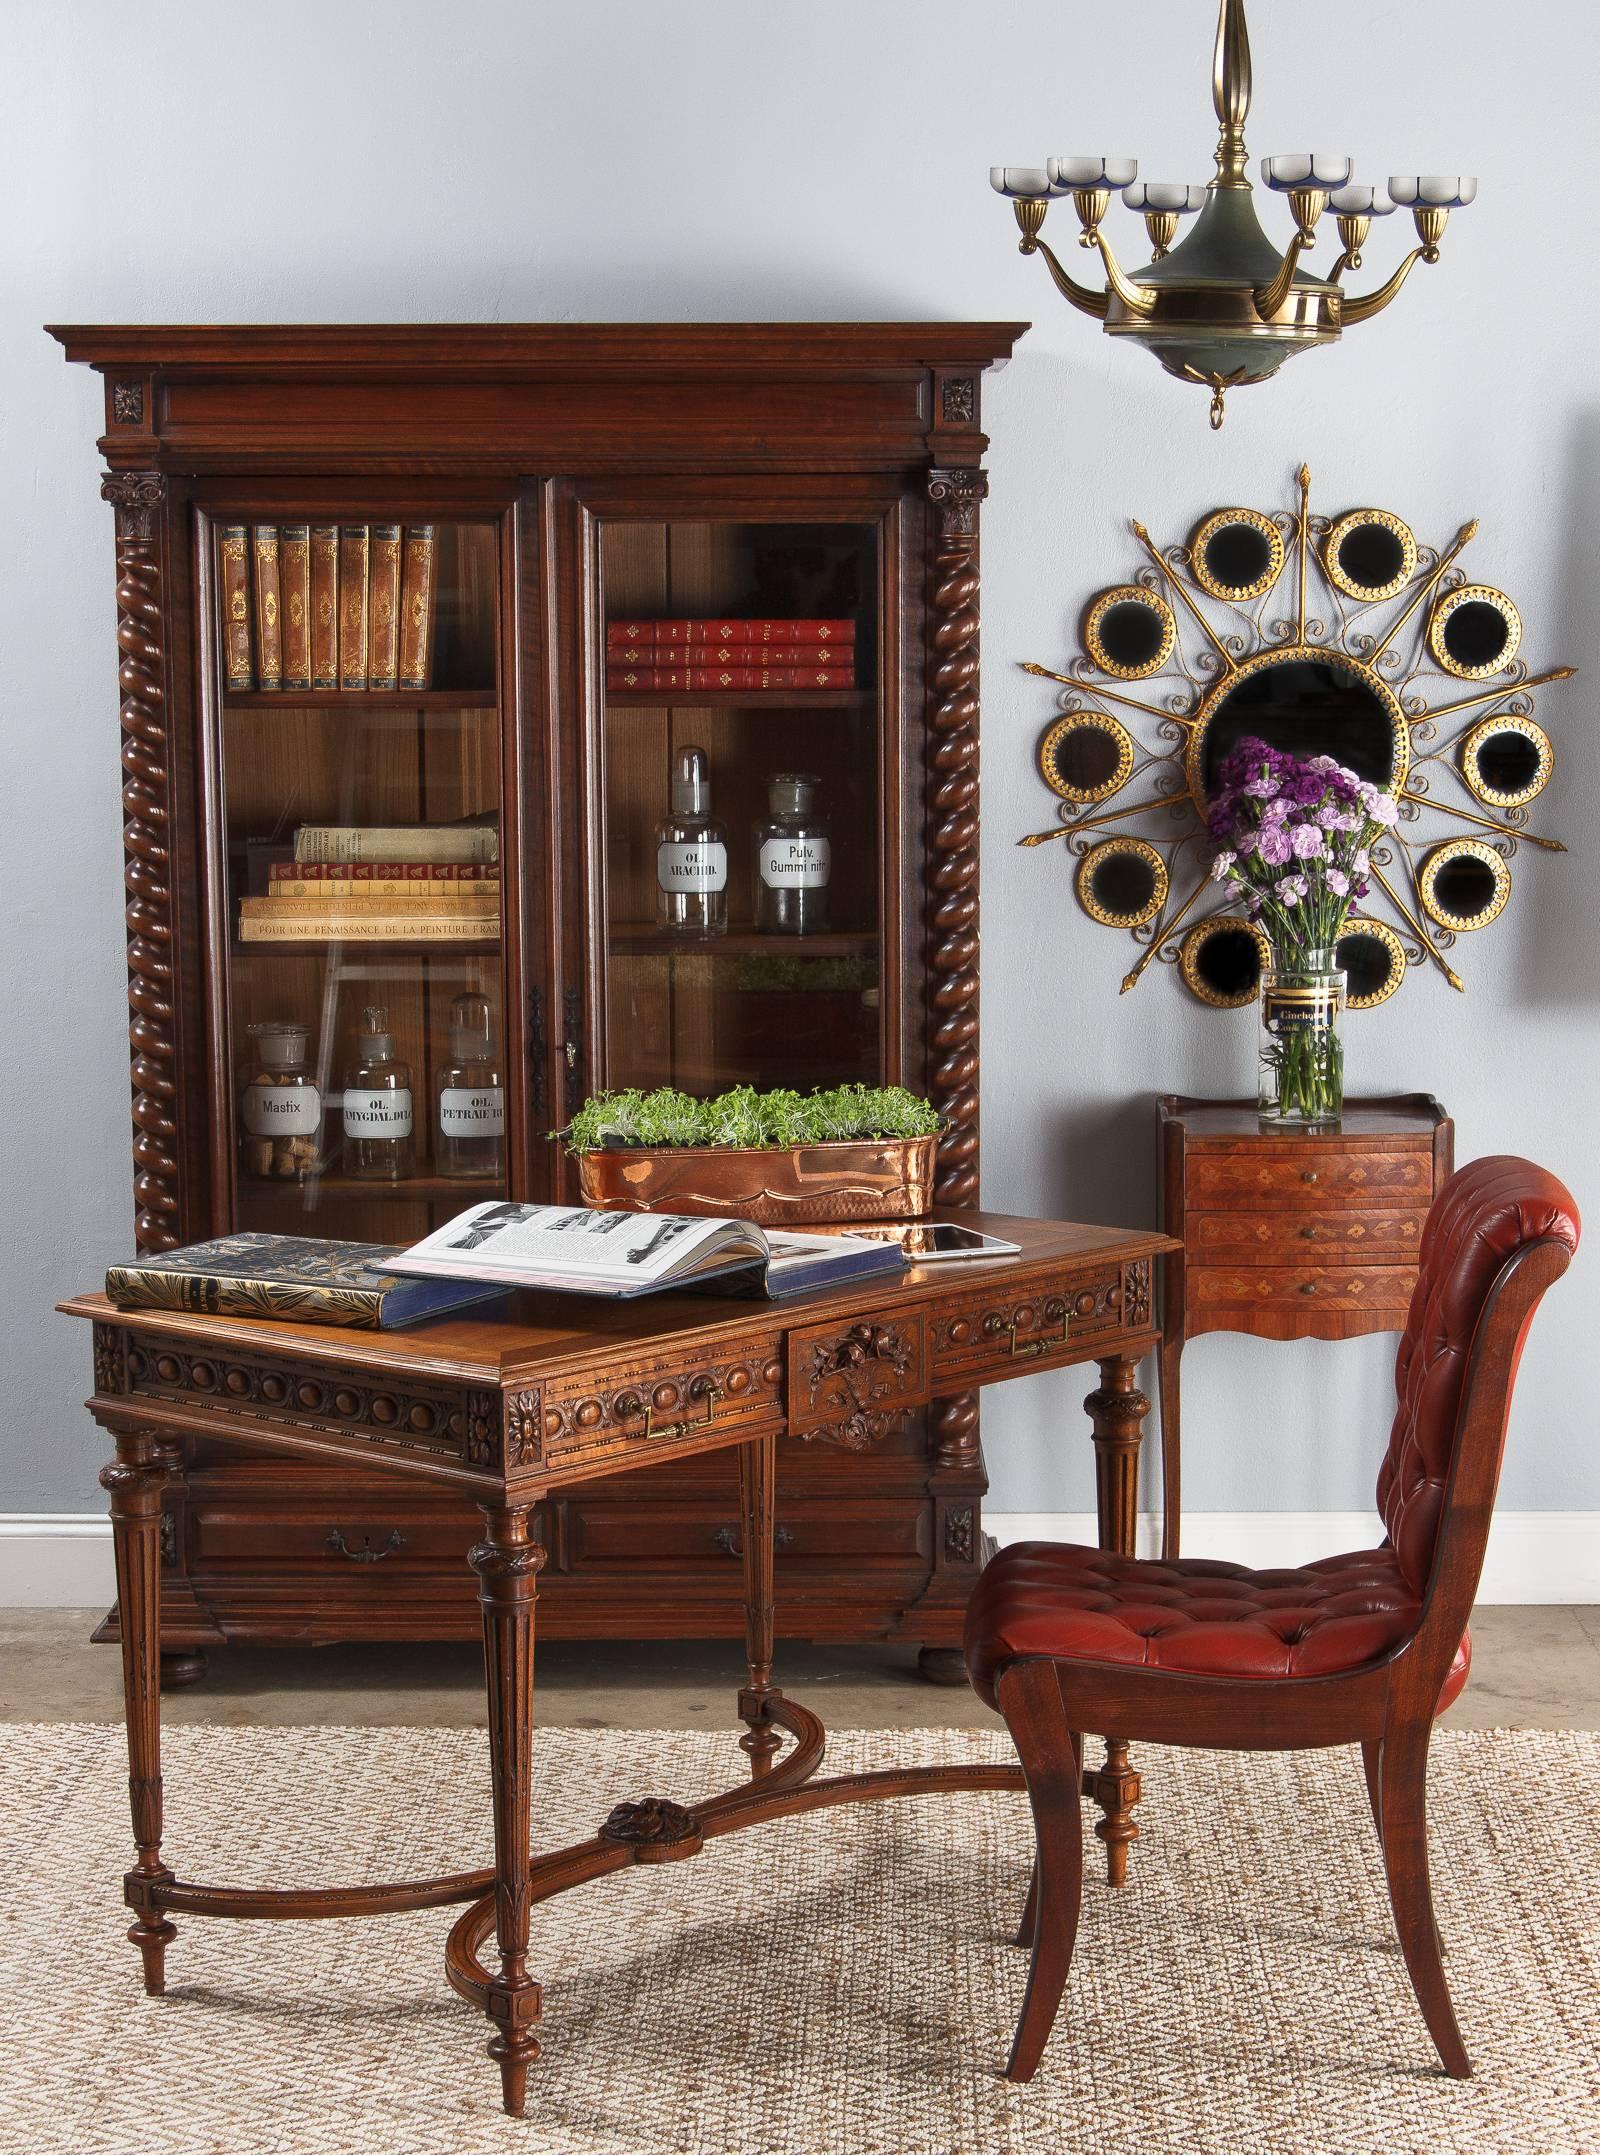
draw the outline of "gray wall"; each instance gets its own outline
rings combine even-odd
[[[11,1237],[0,1510],[93,1508],[97,1438],[81,1412],[89,1342],[49,1307],[128,1249],[130,1214],[110,519],[97,497],[98,379],[65,367],[40,322],[1032,316],[1039,324],[987,397],[993,491],[985,525],[984,1074],[988,1202],[1135,1224],[1155,1216],[1150,1097],[1160,1089],[1235,1090],[1250,1082],[1254,1014],[1207,1015],[1165,975],[1118,999],[1128,946],[1077,913],[1059,852],[1016,852],[1016,836],[1049,819],[1030,753],[1051,701],[1013,662],[1064,658],[1084,595],[1135,567],[1126,517],[1173,541],[1214,504],[1287,505],[1292,469],[1309,458],[1319,506],[1390,505],[1430,539],[1482,516],[1471,567],[1518,598],[1531,662],[1575,662],[1585,677],[1541,702],[1559,757],[1543,820],[1574,847],[1565,861],[1523,852],[1508,914],[1459,948],[1465,998],[1424,973],[1348,1035],[1353,1088],[1434,1088],[1457,1113],[1461,1155],[1522,1146],[1589,1191],[1596,1078],[1597,524],[1600,520],[1600,313],[1578,235],[1596,197],[1596,17],[1576,0],[1507,12],[1498,0],[1429,9],[1287,0],[1257,5],[1255,151],[1347,146],[1366,177],[1403,165],[1477,170],[1483,195],[1390,315],[1237,402],[1221,436],[1208,432],[1204,401],[1065,310],[986,185],[989,162],[1085,149],[1142,154],[1152,178],[1209,173],[1211,0],[976,8],[968,0],[533,4],[279,0],[265,12],[180,0],[12,0],[0,116],[4,407],[0,414],[0,689],[6,704],[5,1189]],[[1221,1337],[1200,1342],[1187,1363],[1188,1502],[1200,1509],[1319,1509],[1364,1504],[1386,1421],[1388,1342],[1278,1348]],[[1558,1294],[1526,1356],[1504,1498],[1526,1509],[1600,1506],[1589,1347],[1600,1325],[1600,1268],[1584,1262]],[[1017,1385],[985,1411],[997,1509],[1085,1508],[1092,1499],[1080,1376]],[[1386,269],[1410,233],[1397,216],[1369,250]]]

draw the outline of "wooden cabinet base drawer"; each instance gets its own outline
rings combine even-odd
[[[418,1565],[433,1570],[456,1567],[470,1585],[467,1551],[481,1535],[482,1519],[475,1505],[417,1504],[388,1494],[325,1499],[301,1512],[278,1503],[260,1506],[192,1497],[187,1509],[188,1568],[192,1577],[285,1569],[353,1579],[381,1572],[388,1577]]]
[[[1223,1309],[1306,1313],[1325,1308],[1342,1312],[1377,1309],[1394,1310],[1398,1327],[1408,1309],[1416,1271],[1402,1267],[1312,1267],[1279,1265],[1268,1267],[1194,1268],[1189,1272],[1187,1297],[1190,1310],[1200,1319]]]
[[[678,1566],[688,1559],[738,1574],[742,1552],[738,1504],[729,1501],[724,1514],[702,1502],[590,1500],[574,1494],[565,1504],[567,1568],[576,1576],[599,1566]],[[914,1567],[928,1562],[931,1552],[931,1505],[891,1501],[843,1506],[825,1500],[786,1502],[780,1498],[777,1510],[777,1561],[781,1572],[785,1559],[833,1561],[849,1564],[894,1563]]]
[[[1426,1208],[1365,1211],[1337,1210],[1313,1218],[1290,1218],[1278,1213],[1240,1211],[1192,1214],[1188,1223],[1191,1262],[1197,1265],[1277,1265],[1312,1262],[1323,1265],[1366,1264],[1416,1265]]]
[[[1242,1151],[1207,1152],[1197,1146],[1188,1153],[1186,1203],[1190,1214],[1221,1207],[1248,1209],[1368,1207],[1401,1202],[1426,1209],[1433,1196],[1434,1164],[1431,1149],[1373,1152],[1337,1149],[1330,1144],[1275,1139],[1269,1144]]]

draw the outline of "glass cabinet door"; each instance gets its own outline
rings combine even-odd
[[[599,523],[599,566],[605,641],[603,723],[606,1083],[615,1088],[673,1086],[700,1097],[738,1084],[796,1087],[884,1081],[879,995],[883,899],[880,534],[878,524],[644,520],[609,516]]]
[[[506,1019],[500,836],[499,530],[493,522],[230,522],[218,514],[209,524],[218,727],[213,796],[220,804],[218,951],[225,971],[226,1109],[233,1227],[387,1242],[410,1242],[471,1201],[507,1191]]]

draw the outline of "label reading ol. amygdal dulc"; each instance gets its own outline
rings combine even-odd
[[[396,1139],[410,1137],[413,1125],[412,1095],[409,1089],[346,1089],[343,1095],[343,1129],[346,1137],[354,1139]]]
[[[824,836],[805,837],[768,837],[761,842],[759,862],[761,880],[769,887],[779,889],[825,887],[829,880],[831,857],[830,841]]]
[[[450,1138],[465,1138],[499,1136],[504,1134],[504,1096],[501,1088],[442,1087],[439,1096],[439,1124],[441,1135]]]
[[[666,892],[714,893],[723,890],[727,881],[727,849],[722,841],[696,841],[692,842],[664,842],[658,847],[657,868],[659,887]]]
[[[252,1136],[315,1136],[320,1132],[322,1115],[321,1096],[313,1085],[279,1086],[257,1082],[246,1086],[241,1105],[241,1118],[245,1131]]]

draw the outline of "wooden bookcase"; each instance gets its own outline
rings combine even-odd
[[[136,1241],[146,1251],[247,1228],[403,1243],[482,1196],[573,1197],[570,1167],[547,1134],[600,1085],[901,1082],[932,1094],[946,1117],[937,1194],[946,1208],[978,1199],[978,549],[981,381],[1025,324],[680,326],[84,327],[50,332],[105,379],[104,493],[115,515]],[[212,1643],[474,1637],[479,1620],[456,1506],[345,1472],[195,1447],[171,1463],[163,1541],[162,1639],[170,1681],[199,1671]],[[963,1607],[983,1553],[976,1398],[960,1395],[862,1454],[788,1442],[779,1468],[778,1624],[790,1636],[917,1643],[929,1675],[954,1673]],[[432,669],[427,690],[227,688],[220,533],[302,523],[431,526],[436,534]],[[733,1469],[714,1460],[590,1484],[549,1507],[539,1621],[547,1636],[697,1637],[741,1630]],[[439,823],[498,821],[500,914],[475,941],[241,941],[241,906],[303,826]],[[856,685],[819,691],[607,692],[606,619],[710,616],[851,619]],[[653,829],[666,810],[669,755],[688,741],[707,750],[729,849],[729,933],[711,943],[663,936],[653,921]],[[773,773],[816,773],[834,858],[829,932],[809,939],[758,934],[751,921],[751,832]],[[466,1184],[441,1171],[428,1130],[451,997],[466,990],[490,999],[506,1086],[504,1175]],[[303,1022],[329,1121],[316,1173],[292,1182],[250,1174],[237,1123],[252,1023]],[[414,1082],[416,1173],[376,1186],[341,1171],[336,1108],[364,1004],[381,1002]]]

